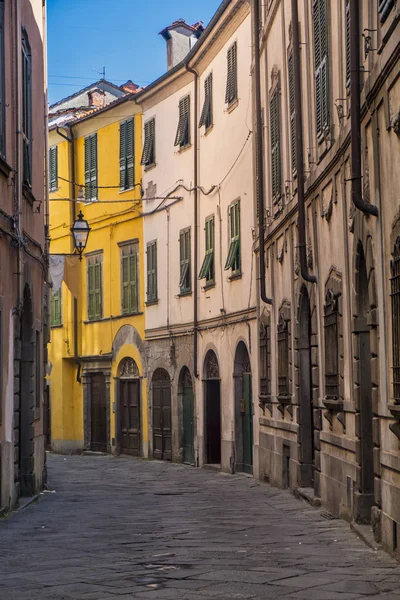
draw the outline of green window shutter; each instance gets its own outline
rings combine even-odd
[[[190,144],[190,95],[183,97],[179,102],[179,118],[177,130],[174,145],[177,146],[183,147]]]
[[[271,154],[271,168],[272,190],[272,196],[275,204],[281,196],[281,160],[280,137],[280,132],[279,93],[279,89],[277,86],[270,99],[270,132]]]
[[[139,308],[138,287],[138,258],[137,253],[132,253],[129,257],[129,264],[130,286],[130,312],[134,313],[138,312]]]
[[[57,146],[50,148],[49,153],[49,177],[50,191],[57,190],[58,186],[58,150]]]
[[[144,134],[145,138],[142,155],[141,161],[141,165],[147,166],[151,165],[155,163],[155,120],[154,118],[145,123],[144,128]]]
[[[62,323],[62,293],[61,289],[51,294],[51,327],[60,326]]]
[[[313,9],[314,58],[315,76],[316,112],[316,121],[317,137],[321,137],[329,126],[329,88],[328,84],[329,80],[328,67],[327,10],[326,4],[326,0],[314,0]]]
[[[122,272],[122,313],[124,314],[130,312],[130,268],[129,261],[130,255],[122,256],[122,264],[121,268]]]
[[[120,189],[123,190],[127,189],[127,175],[126,152],[126,121],[121,123],[120,124]]]
[[[120,186],[121,190],[133,188],[134,184],[134,124],[133,119],[130,119],[120,124]]]
[[[237,43],[235,42],[229,49],[227,55],[227,79],[225,99],[225,103],[230,104],[237,99]]]
[[[85,138],[85,159],[84,157],[85,165],[85,197],[86,201],[95,200],[97,199],[98,186],[97,179],[97,134],[93,134]]]
[[[205,94],[204,102],[202,111],[199,123],[199,127],[205,126],[206,131],[211,127],[213,123],[212,106],[212,73],[210,73],[205,80],[204,84]]]
[[[99,320],[102,316],[102,284],[101,267],[101,263],[96,263],[94,266],[94,276],[95,306],[94,311],[95,309],[95,318]]]
[[[88,320],[92,320],[95,319],[95,306],[94,293],[95,295],[94,288],[94,265],[89,263],[87,269],[88,293]]]
[[[191,278],[190,259],[191,255],[190,242],[190,229],[180,233],[180,278],[179,285],[181,293],[188,293],[191,289]]]
[[[292,173],[293,175],[297,172],[296,157],[296,134],[295,111],[294,84],[294,74],[293,55],[292,51],[288,59],[288,68],[289,90],[289,99],[290,121],[290,128],[291,150],[291,159]]]
[[[88,320],[94,320],[102,318],[102,262],[100,256],[88,258],[87,273],[88,299]]]
[[[138,259],[137,252],[131,245],[126,254],[122,255],[121,260],[122,296],[122,314],[128,314],[138,312]]]
[[[157,300],[157,241],[147,243],[147,301],[149,302]]]
[[[225,265],[225,270],[232,269],[232,274],[236,274],[240,273],[241,267],[240,237],[240,202],[238,201],[230,207],[229,215],[230,217],[230,230],[231,236],[229,249],[227,259]]]

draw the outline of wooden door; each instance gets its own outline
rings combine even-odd
[[[207,462],[210,464],[220,464],[221,460],[221,420],[220,397],[220,384],[219,380],[208,380],[206,383],[206,418],[207,428],[206,432],[207,446]]]
[[[120,443],[121,453],[134,455],[139,457],[141,453],[141,431],[140,408],[140,379],[120,379],[119,388],[120,433]]]
[[[252,401],[252,381],[250,373],[244,373],[242,377],[243,391],[242,431],[243,433],[243,471],[252,474],[253,468],[253,424]]]
[[[91,450],[95,451],[106,452],[107,450],[107,412],[105,386],[105,378],[103,373],[96,373],[91,375]]]
[[[194,464],[194,398],[192,385],[183,387],[183,462],[187,464]]]
[[[158,369],[153,378],[153,457],[162,460],[172,460],[172,443],[171,420],[171,383],[167,372],[162,369]]]

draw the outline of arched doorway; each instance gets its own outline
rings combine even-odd
[[[141,421],[140,398],[140,383],[139,370],[135,361],[131,358],[127,357],[122,360],[119,366],[118,373],[118,407],[119,411],[118,426],[119,451],[124,454],[129,454],[135,456],[141,456]]]
[[[206,463],[220,466],[221,460],[221,415],[220,392],[219,363],[215,353],[210,349],[206,355],[204,363],[205,387],[205,431],[206,453]]]
[[[183,367],[180,373],[179,382],[179,393],[182,404],[183,437],[183,463],[194,465],[194,398],[192,380],[188,367]]]
[[[303,286],[300,293],[297,348],[298,354],[299,380],[299,388],[300,456],[300,485],[303,487],[314,487],[315,454],[313,416],[312,389],[311,337],[311,315],[309,295],[306,286]]]
[[[20,480],[20,496],[30,496],[34,494],[34,426],[33,428],[35,399],[34,394],[34,368],[35,360],[34,343],[33,320],[33,310],[31,292],[27,284],[24,290],[22,314],[21,317],[21,340],[22,344],[21,353],[20,386],[19,417],[19,430],[18,443],[19,447],[18,456]]]
[[[153,395],[153,458],[172,461],[172,446],[171,423],[171,381],[168,373],[165,369],[159,368],[154,373],[152,381]]]
[[[236,470],[252,474],[253,470],[253,418],[252,395],[252,388],[251,367],[249,355],[245,344],[241,340],[236,349],[234,364],[234,384],[235,406],[235,433],[236,447],[235,466]]]
[[[363,522],[371,522],[371,509],[374,503],[374,479],[373,456],[373,426],[371,364],[370,329],[368,317],[370,309],[367,268],[363,245],[360,241],[357,248],[356,281],[356,306],[357,314],[354,320],[354,331],[356,339],[356,351],[358,358],[358,372],[356,376],[358,384],[358,397],[360,450],[359,455],[360,474],[358,484],[358,490],[356,506],[356,520]]]

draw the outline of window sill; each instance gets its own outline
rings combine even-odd
[[[145,306],[147,307],[155,305],[157,305],[159,301],[158,298],[156,299],[145,302]]]
[[[209,281],[211,282],[206,283],[202,288],[203,291],[207,291],[211,289],[215,288],[216,285],[214,281]]]
[[[144,313],[140,311],[133,311],[135,312],[131,312],[121,313],[121,315],[110,316],[111,320],[120,319],[128,317],[137,316],[143,315]]]
[[[51,193],[49,194],[54,193],[59,191],[59,187],[55,187],[57,188],[49,188],[49,193]]]
[[[277,395],[277,399],[279,404],[283,405],[287,405],[291,404],[292,398],[293,397],[289,394],[285,395]]]
[[[332,398],[324,397],[322,401],[325,408],[329,410],[337,412],[341,412],[343,409],[343,401],[337,398]]]
[[[119,194],[123,194],[127,192],[131,192],[134,191],[137,186],[135,186],[128,188],[124,189],[120,189]]]
[[[96,319],[88,319],[82,322],[85,324],[88,324],[97,323],[108,320],[107,318],[98,318]]]
[[[204,136],[208,136],[210,134],[214,127],[214,124],[212,124],[207,128],[206,128],[204,132]]]
[[[22,187],[24,197],[31,206],[36,202],[36,200],[32,192],[30,187],[26,184],[23,184],[23,189]]]
[[[98,198],[94,198],[92,199],[84,200],[84,206],[86,206],[97,203],[98,202]]]
[[[63,324],[58,324],[56,325],[51,325],[50,328],[53,329],[61,329],[63,328]]]
[[[229,278],[228,276],[228,280],[229,282],[238,280],[242,278],[242,272],[240,271],[241,272],[233,273]]]
[[[178,154],[182,154],[191,149],[192,145],[191,143],[190,143],[183,146],[178,149]]]
[[[181,292],[177,295],[177,298],[185,297],[190,296],[192,296],[192,290],[187,290],[189,291]]]
[[[156,163],[151,163],[153,164],[145,165],[144,166],[144,171],[147,172],[155,168],[156,167]]]
[[[227,109],[226,109],[228,113],[230,113],[234,111],[237,106],[238,106],[239,102],[238,98],[237,98],[234,100],[229,104],[228,105]]]
[[[12,169],[4,159],[0,157],[0,173],[6,178],[8,178],[12,170]]]

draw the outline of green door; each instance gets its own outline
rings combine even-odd
[[[242,418],[243,448],[243,471],[252,475],[253,469],[253,424],[252,401],[252,381],[250,373],[244,373],[242,377],[243,385],[243,395]]]
[[[183,387],[183,462],[187,464],[194,464],[194,398],[192,385],[187,385]]]

